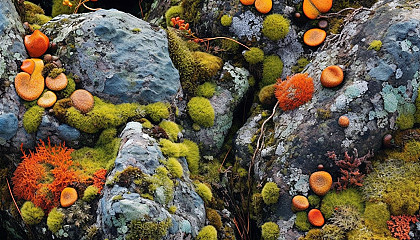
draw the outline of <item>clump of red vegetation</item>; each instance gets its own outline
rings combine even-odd
[[[354,149],[352,158],[349,156],[347,152],[345,152],[343,160],[339,160],[336,155],[334,151],[328,151],[327,155],[330,159],[334,160],[336,165],[340,168],[341,177],[334,184],[337,190],[344,190],[351,186],[362,186],[365,175],[371,171],[371,163],[368,159],[373,157],[373,152],[369,151],[367,154],[362,157],[358,157],[357,149]],[[359,168],[364,167],[364,170]]]
[[[96,171],[93,176],[93,185],[98,189],[98,193],[101,193],[101,189],[102,190],[105,183],[106,176],[107,170],[105,169],[100,169]]]
[[[403,215],[399,216],[391,216],[391,220],[387,221],[387,225],[393,236],[393,237],[397,238],[401,240],[407,240],[411,239],[409,235],[410,229],[410,223],[415,223],[419,221],[418,216],[414,216]]]
[[[73,150],[64,146],[64,144],[60,145],[52,146],[49,140],[47,146],[41,139],[34,152],[29,151],[29,155],[25,153],[21,145],[21,150],[23,154],[23,160],[18,166],[14,173],[12,180],[14,185],[13,190],[14,194],[19,198],[31,201],[37,206],[47,211],[59,205],[59,201],[61,192],[64,188],[72,184],[79,182],[79,175],[73,168],[73,162],[70,155]]]
[[[305,74],[299,73],[287,78],[287,80],[283,81],[280,78],[275,85],[275,95],[278,100],[280,108],[284,111],[291,110],[296,108],[302,105],[312,99],[312,97],[314,90],[314,86],[312,78]]]

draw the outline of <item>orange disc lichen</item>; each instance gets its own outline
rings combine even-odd
[[[34,61],[35,65],[32,76],[25,72],[18,73],[15,79],[15,88],[18,95],[23,99],[27,101],[32,101],[38,98],[42,93],[44,89],[44,77],[42,76],[42,72],[44,65],[42,59],[31,59]]]
[[[240,0],[240,2],[244,5],[250,5],[254,4],[255,0]]]
[[[308,199],[304,196],[300,195],[296,195],[298,196],[293,197],[292,202],[292,206],[293,210],[297,211],[301,211],[305,210],[309,207],[309,203]]]
[[[338,123],[341,127],[345,127],[344,128],[349,126],[349,119],[348,117],[343,115],[342,117],[341,115],[338,121]]]
[[[50,90],[57,91],[62,90],[67,87],[68,81],[68,80],[65,74],[64,73],[60,73],[56,78],[46,77],[45,81],[46,87],[50,89]]]
[[[335,66],[330,66],[324,69],[322,72],[320,80],[321,80],[321,84],[325,87],[326,87],[330,88],[335,87],[341,84],[344,78],[344,74],[342,69],[338,66],[334,65]]]
[[[93,108],[94,104],[94,99],[91,93],[83,89],[79,89],[75,91],[74,91],[70,97],[70,98],[72,101],[72,105],[81,112],[83,113],[87,113],[88,112]]]
[[[309,46],[317,46],[321,44],[322,44],[326,37],[326,33],[324,30],[317,28],[316,28],[308,30],[304,35],[303,38],[304,43],[308,45]]]
[[[314,87],[312,78],[308,77],[308,74],[299,73],[287,78],[288,79],[282,82],[280,78],[275,85],[275,95],[278,100],[280,108],[284,111],[291,110],[296,108],[302,105],[312,99],[312,96],[314,91]]]
[[[57,100],[56,94],[54,92],[50,91],[46,91],[38,100],[37,103],[40,107],[47,108],[53,106]]]
[[[311,174],[311,175],[309,179],[310,188],[312,189],[314,193],[320,196],[322,196],[326,194],[330,189],[332,185],[332,178],[330,174],[328,172],[324,171],[318,171]]]
[[[320,227],[325,223],[325,220],[320,210],[316,209],[311,209],[308,214],[308,219],[309,221],[313,226]]]
[[[77,192],[74,188],[68,187],[67,187],[62,190],[60,198],[60,203],[62,207],[68,207],[75,203],[78,197]]]
[[[331,9],[332,5],[332,0],[304,0],[303,5],[303,11],[306,16],[310,19],[316,19],[321,13],[325,13],[329,11]]]
[[[255,8],[261,13],[265,14],[269,12],[272,8],[272,0],[255,0]]]
[[[30,74],[32,74],[34,70],[35,66],[35,64],[33,60],[31,59],[27,59],[23,61],[21,66],[21,70],[22,70],[27,73]]]
[[[27,50],[29,55],[32,57],[39,57],[45,53],[48,49],[49,45],[49,40],[47,36],[40,31],[39,30],[35,30],[31,35],[26,35],[24,40],[24,44]]]

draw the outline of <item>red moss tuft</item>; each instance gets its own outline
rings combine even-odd
[[[98,193],[100,193],[103,188],[103,187],[105,183],[106,176],[107,170],[105,169],[100,169],[96,171],[93,176],[93,185],[98,189]]]
[[[308,74],[299,73],[287,78],[288,79],[284,81],[278,80],[275,86],[275,95],[279,102],[279,107],[285,111],[294,109],[302,105],[313,98],[312,97],[314,91],[314,87],[312,78],[308,77]]]
[[[391,220],[387,221],[387,225],[393,236],[393,237],[397,238],[401,240],[407,240],[411,239],[409,235],[410,229],[410,223],[415,223],[419,221],[418,216],[414,216],[403,215],[399,216],[391,216]]]

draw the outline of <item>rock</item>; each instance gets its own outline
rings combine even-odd
[[[171,225],[168,227],[166,235],[163,239],[174,239],[175,235],[189,235],[196,236],[198,232],[205,223],[205,215],[204,202],[194,190],[193,184],[189,178],[187,164],[184,158],[181,164],[184,169],[184,178],[176,180],[177,183],[173,190],[173,200],[167,201],[164,191],[163,186],[158,187],[154,194],[154,200],[150,200],[143,195],[136,192],[135,185],[131,182],[125,186],[120,186],[117,184],[106,184],[103,190],[103,197],[99,200],[97,225],[100,226],[105,238],[116,239],[121,239],[125,237],[127,232],[127,226],[134,220],[157,222],[171,221]],[[122,143],[115,163],[115,167],[106,180],[110,183],[116,175],[129,167],[136,167],[140,169],[143,174],[153,175],[160,164],[160,160],[164,158],[155,140],[143,132],[141,124],[137,122],[129,122],[121,133]],[[176,206],[176,212],[172,214],[167,210],[169,206]]]
[[[165,31],[133,16],[116,10],[101,10],[85,14],[64,15],[58,16],[43,26],[42,30],[58,47],[57,54],[68,72],[78,75],[81,80],[81,87],[100,97],[115,103],[130,102],[138,102],[145,104],[160,101],[172,101],[180,88],[179,76],[178,72],[173,65],[168,53],[167,40]]]

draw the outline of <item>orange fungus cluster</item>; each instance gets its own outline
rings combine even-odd
[[[294,109],[302,105],[312,99],[312,97],[314,90],[313,79],[306,74],[299,73],[287,78],[284,82],[279,79],[275,86],[275,95],[279,102],[279,107],[285,111]]]

